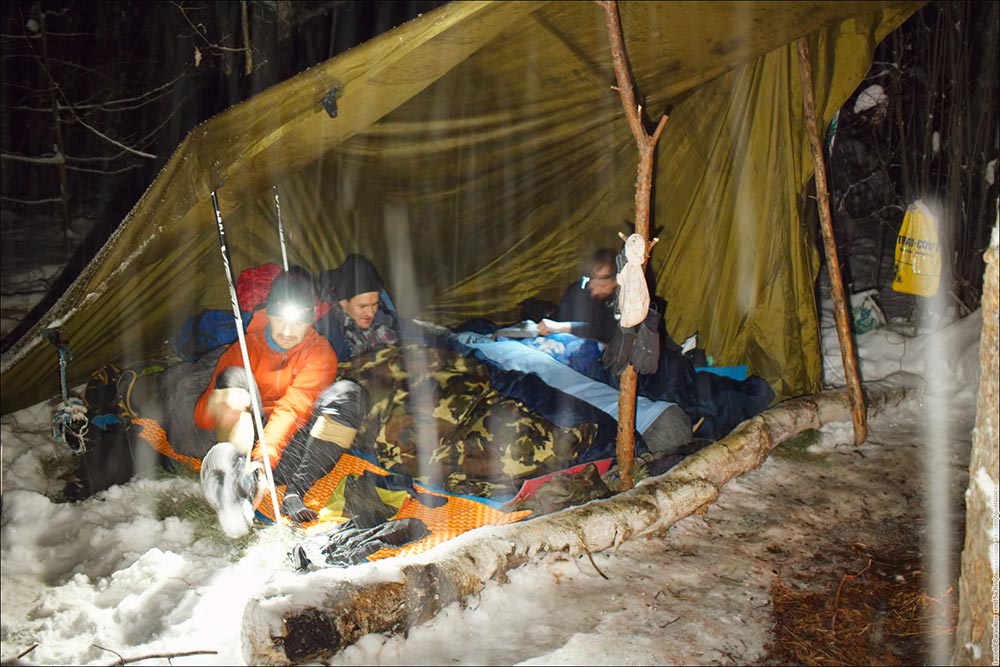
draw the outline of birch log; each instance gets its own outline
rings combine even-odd
[[[490,579],[503,581],[506,573],[544,552],[568,552],[574,555],[615,547],[625,540],[664,529],[715,501],[723,484],[760,466],[774,447],[804,430],[816,429],[829,422],[850,420],[853,409],[846,391],[838,390],[786,401],[741,424],[731,434],[691,456],[665,474],[647,480],[618,495],[512,525],[470,531],[419,556],[375,562],[349,571],[331,569],[279,578],[247,603],[243,616],[242,647],[246,664],[289,664],[326,661],[367,633],[400,633],[432,618],[444,607],[480,591]],[[922,379],[907,373],[896,373],[884,382],[868,384],[867,399],[872,414],[885,407],[898,404],[909,392],[922,389]],[[303,600],[302,591],[310,591],[310,599]]]

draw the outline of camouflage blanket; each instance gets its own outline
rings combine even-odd
[[[337,376],[355,380],[367,390],[370,400],[369,412],[354,447],[368,453],[384,468],[449,492],[491,498],[509,498],[517,492],[524,480],[608,455],[606,442],[594,447],[600,430],[608,440],[608,425],[590,421],[559,425],[527,407],[523,401],[501,394],[494,385],[488,365],[449,348],[421,345],[387,346],[341,364]],[[564,394],[562,403],[577,400]]]

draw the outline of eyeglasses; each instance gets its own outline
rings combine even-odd
[[[589,278],[592,281],[605,281],[615,279],[615,275],[590,275]]]

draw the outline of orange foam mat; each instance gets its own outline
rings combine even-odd
[[[201,470],[201,459],[184,455],[175,451],[168,441],[164,430],[155,420],[140,418],[132,419],[132,425],[141,427],[138,436],[145,441],[156,451],[183,464],[197,472]]]
[[[443,505],[432,508],[408,497],[393,519],[415,518],[424,522],[430,534],[415,542],[396,548],[385,548],[370,555],[367,560],[372,561],[398,555],[418,554],[472,529],[488,525],[504,525],[519,521],[531,515],[531,511],[502,512],[485,503],[466,498],[431,491],[416,483],[415,490],[448,499]],[[316,482],[303,499],[305,505],[318,512],[324,507],[343,478],[349,475],[363,475],[365,471],[384,476],[392,473],[362,458],[349,454],[343,454],[332,471]],[[335,528],[342,520],[317,520],[300,525],[299,530],[308,535],[315,535]],[[274,517],[270,496],[266,495],[257,511],[272,522]],[[285,486],[278,486],[276,490],[279,504],[283,500]]]
[[[393,519],[415,518],[421,520],[427,527],[429,535],[415,542],[396,548],[385,548],[370,555],[367,560],[372,561],[399,555],[418,554],[472,529],[488,525],[505,525],[519,521],[531,515],[531,510],[503,512],[485,503],[464,497],[439,493],[415,483],[417,491],[448,499],[443,505],[432,508],[408,497]],[[304,504],[318,512],[325,506],[343,478],[349,475],[363,475],[365,471],[384,476],[392,473],[358,456],[343,454],[331,472],[316,482],[303,499]],[[199,459],[183,455],[175,451],[167,440],[165,432],[154,419],[134,419],[132,423],[141,427],[139,436],[158,452],[175,460],[196,471],[200,471],[201,463]],[[311,521],[294,528],[306,535],[315,535],[334,529],[343,519]],[[270,521],[275,521],[270,494],[266,494],[256,512]],[[275,487],[279,504],[284,499],[285,485]]]

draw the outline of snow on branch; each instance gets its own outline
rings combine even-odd
[[[134,149],[111,138],[101,132],[81,119],[80,117],[75,114],[73,115],[81,125],[96,135],[114,145],[126,151],[145,158],[155,159],[158,157],[153,154],[147,153]]]
[[[28,200],[11,197],[4,195],[0,195],[0,200],[5,202],[29,205],[37,205],[54,203],[58,203],[62,201],[61,197],[48,198],[44,199]]]
[[[0,152],[0,159],[6,160],[39,164],[63,164],[66,160],[65,156],[60,153],[38,156],[27,156],[14,153]]]

